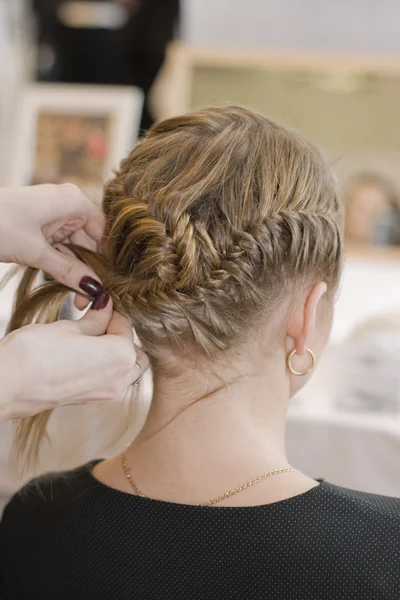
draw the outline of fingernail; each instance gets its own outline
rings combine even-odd
[[[107,305],[109,301],[110,297],[108,293],[107,292],[103,292],[96,298],[94,300],[91,306],[92,311],[93,310],[100,310],[104,309]]]
[[[96,298],[104,293],[105,291],[103,287],[99,282],[88,276],[84,276],[79,283],[79,287],[87,294],[92,297]]]

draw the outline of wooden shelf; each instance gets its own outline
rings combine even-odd
[[[235,68],[245,67],[270,68],[289,70],[301,70],[312,72],[330,71],[334,70],[357,73],[364,72],[369,74],[384,75],[400,75],[400,57],[368,55],[359,55],[335,53],[279,51],[258,51],[235,48],[200,46],[187,45],[176,40],[171,46],[170,51],[174,54],[183,54],[187,62],[193,66],[203,66],[226,67],[231,66]]]

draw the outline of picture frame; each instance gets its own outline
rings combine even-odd
[[[75,183],[94,201],[100,201],[102,187],[122,159],[134,146],[138,137],[143,100],[143,93],[139,89],[125,86],[79,85],[40,83],[28,85],[22,90],[14,136],[14,149],[10,154],[12,160],[8,170],[8,185],[16,186],[40,183],[59,183],[70,182]]]

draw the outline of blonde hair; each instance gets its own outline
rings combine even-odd
[[[122,163],[114,178],[105,187],[103,207],[107,223],[105,256],[100,256],[80,248],[74,248],[75,253],[95,270],[111,295],[117,309],[128,317],[154,367],[158,366],[159,350],[166,346],[176,352],[189,351],[214,359],[245,338],[262,314],[264,320],[272,315],[284,296],[303,281],[324,280],[332,291],[336,289],[340,276],[342,257],[342,212],[331,173],[317,148],[298,134],[242,107],[207,109],[163,121],[153,126]],[[67,291],[59,284],[51,283],[31,291],[34,272],[28,268],[20,285],[10,330],[32,322],[53,320]],[[49,412],[18,423],[17,449],[35,453],[45,432]]]

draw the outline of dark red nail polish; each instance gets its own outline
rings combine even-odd
[[[92,297],[96,298],[105,292],[104,288],[99,282],[88,276],[84,276],[79,283],[79,287],[88,295]]]
[[[96,298],[94,300],[91,306],[92,311],[93,310],[100,310],[104,309],[107,305],[109,301],[110,297],[108,293],[107,292],[103,292]]]

